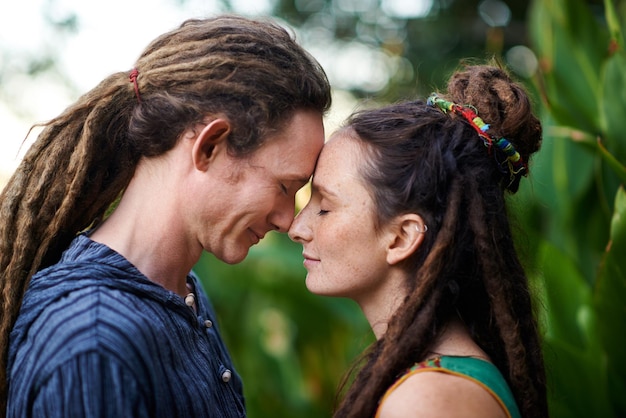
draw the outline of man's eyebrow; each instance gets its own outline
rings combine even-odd
[[[302,187],[307,184],[311,180],[311,176],[307,176],[307,177],[299,175],[295,175],[291,176],[286,176],[285,179],[286,180],[299,185]]]

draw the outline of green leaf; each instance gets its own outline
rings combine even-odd
[[[555,126],[550,126],[545,128],[546,134],[543,147],[549,146],[548,151],[551,157],[552,177],[555,186],[555,190],[561,202],[566,205],[573,200],[577,200],[583,196],[593,182],[594,156],[588,146],[583,147],[579,146],[579,137],[585,134],[567,127]],[[542,152],[546,151],[544,147]]]
[[[604,0],[605,12],[607,23],[611,36],[611,41],[615,43],[615,48],[619,47],[624,48],[624,40],[620,22],[613,0]]]
[[[621,50],[608,58],[602,68],[600,97],[599,104],[599,113],[602,132],[605,140],[605,144],[607,151],[615,156],[615,162],[620,161],[626,161],[626,122],[624,105],[626,102],[626,52]],[[622,174],[622,178],[626,178],[626,170],[623,165],[618,165],[611,168]]]
[[[578,270],[574,261],[545,240],[541,245],[541,270],[545,281],[542,300],[545,308],[541,323],[545,327],[544,352],[547,374],[550,411],[553,418],[578,417],[613,417],[608,397],[607,363],[603,354],[603,348],[597,335],[598,318],[593,306],[591,289]]]
[[[538,83],[544,101],[559,125],[575,126],[584,131],[596,132],[600,129],[597,113],[597,99],[600,67],[603,60],[609,37],[597,24],[585,1],[579,0],[542,0],[533,2],[529,15],[530,23],[530,33],[534,49],[538,53],[542,71]]]
[[[594,303],[598,318],[598,332],[604,347],[609,374],[609,391],[617,416],[626,416],[626,401],[623,396],[626,391],[626,358],[623,351],[626,346],[626,333],[620,330],[626,322],[626,192],[620,187],[615,200],[615,209],[611,225],[610,239],[603,262],[600,269],[594,295]]]
[[[574,262],[554,246],[544,240],[541,245],[541,259],[540,264],[545,280],[544,299],[547,315],[547,335],[554,340],[559,340],[582,350],[592,343],[588,313],[591,305],[591,289],[584,279]]]
[[[592,417],[613,418],[618,417],[611,413],[607,397],[606,372],[606,367],[601,358],[592,351],[573,346],[564,341],[552,338],[547,338],[544,345],[544,352],[548,385],[548,394],[550,414],[551,418],[588,418]]]

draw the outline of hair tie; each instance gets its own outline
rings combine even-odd
[[[130,82],[134,84],[134,86],[135,94],[139,103],[141,103],[141,99],[140,95],[139,90],[137,79],[139,72],[135,67],[130,73],[129,78]]]
[[[427,100],[428,105],[438,108],[444,113],[453,112],[458,114],[468,121],[470,125],[475,130],[490,154],[494,144],[497,150],[504,155],[504,161],[501,162],[496,159],[498,166],[503,173],[509,175],[509,183],[507,189],[514,182],[517,175],[527,175],[527,165],[511,143],[506,139],[493,137],[488,133],[490,126],[483,121],[476,113],[471,105],[459,105],[453,102],[447,101],[439,97],[436,93],[432,93]]]

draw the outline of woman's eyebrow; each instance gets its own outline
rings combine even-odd
[[[313,181],[311,185],[312,190],[317,191],[328,197],[337,197],[338,195],[337,193],[326,187],[325,186],[318,183],[317,183],[314,178]]]

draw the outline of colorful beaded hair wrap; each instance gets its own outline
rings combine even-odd
[[[503,174],[509,176],[510,181],[507,188],[513,183],[518,175],[527,175],[527,166],[523,159],[510,142],[504,138],[497,139],[488,134],[489,126],[478,116],[471,106],[464,106],[442,99],[436,93],[432,93],[428,99],[427,104],[438,108],[445,113],[452,112],[460,115],[465,118],[478,134],[491,155],[494,144],[499,153],[494,153],[497,164]]]

